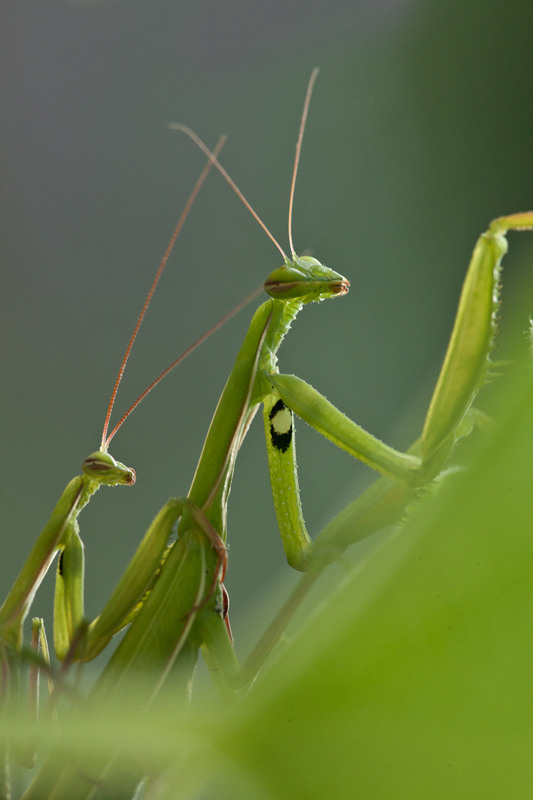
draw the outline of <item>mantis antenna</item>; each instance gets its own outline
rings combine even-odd
[[[293,244],[292,231],[293,204],[297,173],[299,165],[301,151],[301,147],[307,119],[312,94],[315,82],[318,75],[319,69],[315,66],[311,74],[307,88],[296,147],[296,151],[292,177],[289,202],[288,221],[288,236],[292,257],[295,258],[296,256]]]
[[[208,174],[213,162],[210,158],[198,179],[189,197],[181,215],[176,225],[160,263],[134,327],[118,371],[108,406],[103,429],[101,445],[101,451],[107,452],[110,442],[128,417],[152,389],[160,383],[173,369],[260,293],[263,287],[259,287],[213,325],[168,366],[141,394],[122,416],[109,435],[108,429],[118,390],[134,343],[153,295],[179,235],[192,206]],[[221,150],[226,140],[226,136],[221,136],[213,152],[216,157]]]
[[[137,320],[121,363],[114,385],[106,416],[102,435],[101,450],[106,452],[112,439],[128,417],[150,391],[162,381],[175,367],[258,295],[264,287],[259,287],[211,327],[166,368],[140,395],[124,414],[108,436],[108,429],[112,411],[129,356],[148,307],[175,243],[191,208],[206,178],[211,166],[215,166],[280,252],[285,262],[289,262],[287,255],[279,243],[231,177],[218,160],[218,156],[227,138],[223,135],[212,152],[195,132],[187,126],[179,123],[171,123],[168,127],[184,132],[204,153],[208,157],[208,161],[187,201],[169,242]],[[292,223],[295,187],[301,152],[301,148],[312,94],[319,69],[314,67],[308,83],[298,136],[290,190],[288,220],[288,236],[292,258],[296,257],[292,235]]]
[[[179,123],[171,123],[169,127],[183,132],[200,148],[218,170],[277,248],[286,262],[290,262],[283,249],[266,225],[262,220],[228,173],[218,160],[217,153],[211,151],[195,132],[186,125]],[[290,190],[288,227],[289,241],[292,258],[296,257],[293,245],[292,234],[292,217],[295,186],[300,157],[302,143],[311,97],[319,69],[315,67],[311,74],[308,84],[296,147],[296,151]]]
[[[125,416],[109,437],[107,433],[110,419],[114,406],[118,390],[134,343],[153,295],[181,230],[191,208],[211,168],[211,164],[209,161],[205,166],[194,187],[189,197],[182,213],[175,227],[138,317],[120,365],[109,402],[102,433],[101,450],[106,452],[109,444],[115,433],[123,422]],[[219,153],[225,143],[226,137],[221,135],[214,152]]]
[[[125,421],[146,396],[151,391],[180,363],[213,334],[226,324],[230,319],[241,311],[245,306],[259,295],[264,289],[262,284],[251,293],[207,330],[168,366],[149,385],[139,396],[123,415],[112,431],[103,443],[102,449],[107,450],[109,444]]]

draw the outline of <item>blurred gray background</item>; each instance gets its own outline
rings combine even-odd
[[[353,288],[346,298],[305,309],[280,353],[281,370],[299,374],[370,431],[400,448],[408,445],[419,429],[451,326],[459,289],[475,239],[492,217],[533,207],[533,4],[523,0],[406,0],[194,3],[147,0],[83,3],[42,0],[4,0],[1,12],[1,266],[1,531],[0,582],[5,593],[68,480],[78,473],[84,457],[99,446],[106,405],[128,336],[169,236],[205,160],[188,139],[167,127],[170,121],[186,122],[213,146],[222,131],[229,135],[221,160],[285,247],[290,172],[306,84],[313,66],[321,67],[310,113],[296,195],[294,227],[296,245],[349,277]],[[212,412],[252,313],[249,308],[183,365],[145,401],[114,440],[111,453],[138,471],[135,488],[102,489],[80,519],[87,557],[87,611],[97,614],[155,512],[169,496],[187,493]],[[280,261],[276,250],[217,174],[212,174],[194,207],[140,335],[117,401],[117,417],[158,372],[211,324],[260,283]],[[260,420],[256,421],[239,457],[229,511],[230,567],[227,578],[234,630],[240,641],[259,621],[265,597],[283,592],[295,578],[285,565],[272,508]],[[305,516],[313,535],[372,478],[370,473],[299,423],[298,453]],[[507,300],[521,293],[520,275],[531,269],[532,237],[513,236],[505,283]],[[49,615],[50,575],[34,609]]]

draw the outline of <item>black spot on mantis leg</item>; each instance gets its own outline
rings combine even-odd
[[[293,431],[293,416],[291,411],[280,398],[269,412],[270,428],[270,435],[272,446],[283,453],[287,451],[291,444]]]

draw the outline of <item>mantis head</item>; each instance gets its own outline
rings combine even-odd
[[[131,485],[135,483],[136,475],[134,470],[117,461],[108,453],[101,450],[90,454],[85,460],[82,465],[83,472],[90,478],[96,481],[100,484],[110,485],[111,486],[121,484]]]
[[[291,261],[287,259],[286,263],[272,272],[265,281],[264,286],[265,292],[275,299],[284,300],[300,299],[304,302],[320,301],[327,298],[346,294],[349,290],[350,283],[346,278],[321,264],[317,259],[309,256],[296,257]]]

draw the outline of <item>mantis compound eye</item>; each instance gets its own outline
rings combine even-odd
[[[108,453],[101,451],[96,451],[86,458],[82,465],[83,472],[91,478],[103,484],[110,485],[115,485],[119,484],[132,485],[135,483],[136,477],[134,470],[117,461]]]

